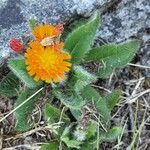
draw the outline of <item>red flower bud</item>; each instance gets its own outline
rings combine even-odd
[[[13,37],[10,41],[10,48],[16,52],[18,53],[19,52],[23,49],[23,45],[21,41],[21,40],[14,38]]]

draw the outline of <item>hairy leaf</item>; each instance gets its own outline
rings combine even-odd
[[[128,63],[132,60],[134,56],[137,51],[139,46],[139,42],[137,40],[133,40],[131,41],[117,45],[117,47],[116,52],[112,56],[104,58],[103,60],[103,64],[104,64],[103,68],[99,69],[98,73],[99,77],[104,77],[104,78],[108,76],[108,71],[110,74],[110,70],[112,70],[116,68],[125,66]]]
[[[69,35],[70,33],[79,27],[85,24],[86,22],[87,24],[87,19],[83,18],[81,18],[79,17],[78,19],[73,21],[73,22],[69,24],[70,25],[65,27],[61,37],[62,41],[66,41],[65,40]]]
[[[59,143],[57,142],[51,142],[47,144],[43,144],[41,148],[39,149],[42,150],[58,150],[59,148]]]
[[[95,89],[88,85],[88,86],[85,87],[81,92],[81,94],[84,100],[85,98],[86,102],[92,102],[93,101],[94,102],[98,100],[98,99],[102,99],[102,97],[100,95]]]
[[[95,48],[90,50],[89,53],[86,54],[85,61],[99,61],[109,57],[111,57],[116,54],[117,50],[115,49],[117,49],[117,45],[115,44],[105,44],[99,47],[97,47]]]
[[[95,82],[97,80],[96,76],[88,72],[80,66],[74,66],[74,76],[72,77],[75,81],[76,82],[73,88],[74,88],[74,89],[77,93],[81,91],[83,88],[91,83]]]
[[[38,85],[37,82],[34,81],[33,77],[29,76],[29,74],[27,72],[24,58],[23,57],[19,57],[14,59],[9,60],[8,65],[11,70],[21,81],[25,83],[26,86],[30,88],[34,88]]]
[[[77,95],[75,99],[75,101],[77,97],[78,99],[76,103],[80,101],[82,105],[78,105],[81,106],[83,106],[84,103],[85,105],[84,100],[85,99],[81,99],[83,98],[79,95],[83,88],[91,83],[96,81],[97,79],[98,78],[94,75],[88,72],[80,66],[74,66],[73,71],[73,75],[72,73],[71,78],[68,83],[68,88],[78,94],[75,95]],[[71,108],[70,111],[71,111],[73,116],[78,120],[80,119],[81,115],[81,111],[80,109],[76,110],[78,109],[74,109],[70,107]]]
[[[73,116],[78,120],[81,116],[81,107],[82,109],[85,104],[85,102],[81,96],[75,92],[72,92],[68,95],[66,95],[61,91],[57,89],[54,89],[54,94],[65,106],[69,108]]]
[[[124,66],[132,60],[134,56],[137,51],[139,46],[139,42],[136,40],[130,40],[130,41],[123,43],[116,45],[118,44],[107,44],[91,50],[90,51],[86,56],[85,60],[88,61],[101,61],[103,65],[103,66],[100,67],[98,72],[97,75],[102,78],[104,78],[111,74],[113,70],[113,69]]]
[[[99,19],[99,15],[96,13],[92,18],[90,21],[74,30],[66,39],[65,42],[65,48],[72,56],[71,62],[72,61],[74,63],[78,63],[84,58],[85,54],[86,53],[88,52],[95,36],[97,29],[98,29],[100,20]]]
[[[28,117],[32,111],[34,107],[36,102],[37,102],[38,98],[41,94],[40,92],[39,94],[38,94],[32,98],[21,107],[15,111],[15,117],[17,121],[16,128],[16,130],[21,131],[25,131],[31,128],[31,126],[28,122]],[[34,94],[37,90],[38,89],[27,89],[23,91],[22,92],[19,96],[16,102],[15,107],[19,106],[22,103],[28,98]]]
[[[20,83],[17,77],[11,72],[9,72],[2,80],[0,83],[0,95],[6,96],[10,97],[19,95],[18,94],[19,88]]]
[[[72,139],[70,138],[70,134],[71,130],[70,132],[71,127],[66,127],[61,137],[61,141],[62,141],[66,144],[68,148],[75,148],[79,149],[80,147],[81,142],[80,144],[80,142],[74,139]]]
[[[81,119],[82,113],[82,109],[70,109],[71,112],[75,119],[78,121]]]
[[[91,142],[89,141],[85,141],[81,147],[81,150],[96,150],[97,145],[97,141],[95,139],[94,143],[93,141]]]
[[[74,140],[70,140],[68,137],[64,137],[63,139],[62,137],[62,141],[66,144],[68,148],[75,148],[79,149],[80,148],[79,144],[80,145],[78,141]]]
[[[48,122],[50,123],[54,123],[59,121],[61,115],[61,111],[55,107],[50,104],[47,103],[44,108],[44,115]],[[69,122],[69,119],[63,112],[62,117],[62,122],[64,119],[65,122]]]
[[[97,135],[93,138],[85,141],[81,147],[82,150],[96,150],[97,146],[97,143],[101,144],[99,143],[107,141],[113,141],[117,139],[121,134],[122,132],[122,128],[118,127],[115,127],[111,129],[106,132],[102,131],[99,132],[99,137],[97,137]]]
[[[115,140],[121,135],[122,129],[121,127],[113,127],[113,128],[108,131],[109,132],[100,131],[100,140],[103,141],[111,141]]]
[[[111,91],[113,92],[111,93],[105,98],[107,105],[107,106],[110,110],[111,111],[118,102],[120,97],[122,93],[121,90],[113,90],[115,91]]]
[[[97,131],[97,126],[96,122],[91,122],[89,126],[88,127],[86,136],[88,140],[89,139],[92,138],[94,135],[95,137],[95,135]]]
[[[61,91],[55,90],[54,89],[54,93],[57,98],[67,107],[71,109],[81,109],[85,103],[85,102],[80,95],[76,94],[77,93],[72,93],[72,95],[70,96],[65,96]]]
[[[94,105],[99,113],[100,113],[100,117],[103,122],[107,124],[109,124],[110,120],[110,111],[107,106],[106,102],[95,89],[89,86],[88,86],[86,87],[85,87],[81,93],[82,97],[85,101],[94,103]]]

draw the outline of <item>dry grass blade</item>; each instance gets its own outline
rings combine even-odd
[[[44,144],[42,143],[36,143],[32,145],[27,144],[14,146],[15,147],[4,148],[1,150],[9,150],[22,149],[36,150],[40,150],[41,146],[40,145]]]
[[[22,103],[15,108],[2,118],[1,117],[0,122],[2,122],[4,120],[18,109],[21,107],[30,100],[36,95],[43,90],[43,87],[41,88],[36,92],[28,98]]]
[[[128,97],[128,101],[125,103],[130,103],[130,104],[135,102],[138,98],[148,93],[150,93],[150,89],[148,89],[134,96],[134,98],[130,99]]]
[[[56,135],[57,133],[56,129],[60,127],[63,122],[59,122],[57,123],[53,123],[55,124],[48,125],[44,127],[39,127],[29,131],[19,134],[18,134],[15,136],[14,136],[4,139],[6,141],[13,139],[13,140],[16,139],[20,138],[24,138],[30,135],[39,131],[49,130],[50,131],[55,133]]]
[[[150,67],[148,66],[141,65],[137,64],[128,63],[128,65],[141,68],[146,69],[150,69]]]
[[[3,141],[3,139],[1,135],[0,137],[0,150],[2,149]]]

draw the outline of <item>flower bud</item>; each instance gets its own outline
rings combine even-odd
[[[10,48],[16,52],[18,53],[23,49],[23,45],[21,41],[21,40],[14,38],[11,39],[9,45],[10,43]]]

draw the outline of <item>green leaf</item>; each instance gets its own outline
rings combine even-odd
[[[113,128],[108,131],[109,132],[100,131],[100,140],[103,141],[111,141],[115,140],[120,136],[122,132],[122,128],[120,127],[113,127]]]
[[[33,77],[30,76],[27,72],[24,58],[23,57],[19,57],[14,59],[9,60],[8,65],[8,66],[13,73],[23,82],[25,83],[27,87],[32,88],[34,88],[38,86],[39,85],[38,83],[34,81]]]
[[[18,94],[20,83],[17,77],[11,72],[9,72],[2,80],[0,83],[0,95],[5,96],[11,97],[13,96],[17,96]]]
[[[81,108],[85,103],[83,99],[82,100],[82,96],[79,95],[83,88],[91,83],[96,81],[97,79],[98,78],[94,75],[88,72],[80,66],[74,66],[73,71],[73,75],[72,73],[71,78],[68,83],[69,89],[76,92],[77,94],[78,95],[74,97],[76,98],[71,98],[74,99],[72,102],[76,101],[76,103],[78,103],[77,107],[78,106],[80,106],[78,110],[76,108],[70,107],[69,107],[72,114],[77,120],[79,120],[82,114],[81,112]],[[76,100],[77,97],[77,101]]]
[[[75,148],[79,149],[80,148],[79,144],[80,146],[79,142],[75,140],[71,140],[67,137],[63,138],[62,137],[62,141],[66,144],[68,148]]]
[[[34,107],[36,102],[37,102],[38,98],[41,94],[40,92],[39,94],[38,94],[32,98],[21,107],[15,111],[15,117],[17,121],[16,128],[16,130],[21,131],[25,131],[31,128],[31,126],[28,122],[28,117],[32,111]],[[16,107],[22,103],[28,98],[34,94],[37,90],[38,89],[27,89],[23,91],[22,92],[19,96],[16,102],[15,107]]]
[[[117,45],[115,44],[106,44],[101,46],[90,50],[89,53],[86,54],[85,61],[100,61],[106,58],[111,57],[116,54]]]
[[[94,137],[97,131],[97,124],[95,122],[91,122],[87,129],[87,134],[86,135],[87,139],[89,139],[93,137],[93,135]]]
[[[32,30],[37,26],[38,22],[38,20],[37,20],[33,18],[34,19],[30,19],[29,21],[29,25]]]
[[[73,116],[78,120],[80,118],[81,114],[81,107],[82,109],[85,104],[85,101],[83,99],[79,94],[72,92],[71,91],[70,96],[68,96],[64,95],[61,91],[54,89],[54,94],[65,106],[69,108]]]
[[[114,68],[109,67],[105,67],[105,66],[104,64],[103,68],[99,69],[97,73],[97,76],[99,76],[99,78],[103,78],[103,79],[107,78],[113,73],[114,69]]]
[[[46,119],[47,119],[49,123],[54,123],[59,121],[61,115],[61,111],[55,107],[50,104],[47,103],[44,108],[44,115]],[[63,113],[62,117],[62,121],[67,122],[69,122],[69,118]]]
[[[99,112],[101,117],[100,117],[102,121],[106,124],[109,124],[111,116],[110,118],[110,111],[107,106],[106,102],[95,89],[89,86],[88,86],[86,87],[85,87],[81,93],[82,97],[86,102],[90,102],[91,101],[93,103],[97,110]]]
[[[121,90],[113,90],[115,91],[111,91],[113,92],[109,94],[105,99],[107,103],[107,107],[111,110],[113,109],[116,104],[117,104],[122,93]]]
[[[87,141],[86,142],[85,141],[81,147],[81,150],[96,150],[97,145],[97,141],[93,142]]]
[[[72,95],[70,96],[66,96],[61,92],[57,90],[54,90],[54,93],[57,98],[67,107],[71,109],[78,109],[79,110],[84,106],[85,102],[80,95],[76,94],[77,93],[72,93]]]
[[[74,76],[72,77],[75,82],[76,82],[73,88],[74,88],[74,89],[77,93],[81,91],[83,88],[91,83],[95,82],[97,79],[98,78],[94,75],[88,72],[80,66],[74,66]]]
[[[89,50],[95,36],[97,29],[98,29],[100,20],[99,19],[99,15],[96,13],[92,18],[92,19],[85,24],[81,26],[76,29],[66,38],[65,43],[65,48],[72,56],[72,60],[71,58],[72,63],[78,63],[83,59],[85,55]]]
[[[118,44],[107,44],[94,49],[89,52],[86,56],[85,60],[88,61],[101,61],[103,65],[99,70],[97,74],[100,78],[104,78],[111,74],[113,70],[114,69],[119,67],[123,67],[124,66],[132,60],[134,56],[137,51],[139,46],[139,42],[136,40],[130,40],[130,41],[123,43],[116,45]]]
[[[63,32],[61,36],[61,40],[64,41],[65,41],[65,40],[70,33],[82,25],[85,25],[83,24],[87,23],[87,19],[85,18],[83,18],[79,17],[79,18],[75,20],[71,23],[69,24],[70,25],[65,27]]]
[[[98,99],[102,99],[102,97],[100,95],[95,89],[88,85],[88,86],[85,87],[81,92],[81,96],[82,96],[85,101],[86,99],[86,102],[90,102],[94,101],[95,103]]]
[[[68,148],[75,148],[79,149],[80,147],[81,142],[80,144],[80,142],[74,139],[70,139],[70,131],[71,133],[70,129],[72,129],[70,127],[66,127],[61,137],[61,141],[62,141],[66,144]]]
[[[111,124],[110,123],[111,116],[110,115],[110,110],[108,108],[104,99],[98,98],[100,99],[97,99],[96,103],[95,101],[95,106],[97,110],[100,114],[100,120],[102,120],[102,122],[103,122],[107,125]]]
[[[97,143],[101,144],[99,143],[107,141],[110,142],[108,141],[113,141],[117,139],[121,134],[122,132],[122,128],[118,127],[115,127],[109,130],[107,131],[109,132],[100,131],[99,133],[99,137],[95,136],[95,137],[84,142],[82,146],[81,147],[82,150],[96,150],[97,146]]]
[[[42,150],[58,150],[59,148],[59,143],[57,142],[51,142],[47,144],[43,144],[41,148],[39,149]]]
[[[70,110],[72,114],[75,118],[76,120],[80,120],[80,119],[82,115],[82,110],[76,109],[70,109]]]

